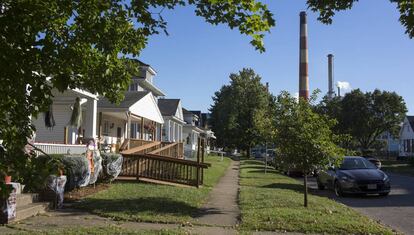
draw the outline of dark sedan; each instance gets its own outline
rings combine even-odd
[[[326,187],[334,189],[336,196],[342,196],[345,194],[377,194],[385,196],[389,194],[390,190],[390,181],[388,176],[369,161],[362,157],[345,157],[342,163],[338,168],[330,167],[327,170],[323,170],[319,172],[317,179],[318,188],[322,190]]]

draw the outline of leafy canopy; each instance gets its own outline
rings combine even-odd
[[[355,142],[354,146],[347,146],[364,151],[370,150],[376,143],[379,136],[386,132],[388,132],[394,136],[398,136],[400,124],[403,120],[407,110],[405,103],[402,97],[395,92],[381,91],[376,89],[372,92],[365,93],[358,89],[346,94],[344,97],[337,97],[330,101],[326,96],[316,108],[318,113],[325,114],[338,121],[338,124],[334,130],[338,134],[349,134]]]
[[[277,98],[276,107],[276,144],[279,158],[282,164],[285,168],[292,168],[300,171],[306,174],[311,172],[318,167],[324,167],[330,162],[338,160],[345,153],[343,149],[337,146],[337,142],[340,140],[341,136],[336,135],[332,132],[332,128],[336,125],[336,121],[327,117],[326,115],[321,115],[313,111],[312,104],[301,98],[299,101],[286,92],[282,92]],[[310,100],[311,103],[317,97],[314,94]]]
[[[216,92],[213,98],[214,103],[211,108],[211,120],[212,128],[217,137],[218,145],[224,147],[235,147],[249,152],[250,148],[257,144],[270,140],[274,129],[271,122],[272,118],[271,109],[272,96],[261,82],[261,78],[251,69],[243,69],[237,74],[230,74],[230,85],[224,85],[220,90]]]
[[[52,88],[64,91],[69,88],[77,88],[104,95],[112,101],[120,101],[130,82],[131,76],[137,72],[137,63],[126,58],[138,56],[145,47],[150,36],[167,30],[167,23],[162,17],[162,10],[171,10],[179,6],[193,6],[196,14],[212,24],[225,24],[252,38],[251,44],[259,51],[264,51],[263,36],[275,23],[272,15],[265,4],[254,0],[235,1],[231,0],[107,0],[78,1],[68,0],[59,1],[43,0],[5,0],[0,2],[0,82],[0,139],[4,140],[3,144],[7,150],[6,154],[11,161],[0,169],[1,174],[9,173],[14,169],[23,169],[25,156],[22,150],[35,129],[30,123],[30,117],[36,117],[40,112],[45,111],[52,101]]]

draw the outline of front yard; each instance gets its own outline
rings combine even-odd
[[[82,202],[75,206],[86,210],[98,215],[111,218],[115,220],[147,222],[174,223],[180,223],[193,222],[192,217],[203,204],[212,188],[218,181],[225,172],[229,165],[231,160],[227,158],[220,162],[220,157],[214,156],[208,156],[205,161],[213,165],[205,171],[204,177],[204,185],[200,188],[177,187],[165,185],[157,185],[148,183],[128,182],[119,182],[115,183],[108,189],[88,197]]]
[[[313,195],[309,195],[309,208],[303,208],[303,187],[297,180],[284,176],[273,170],[268,170],[267,174],[264,174],[262,162],[251,160],[243,160],[241,163],[240,186],[241,184],[240,202],[241,216],[242,223],[240,228],[244,231],[281,231],[311,233],[346,234],[394,234],[391,230],[364,216],[344,205],[327,198]]]
[[[413,176],[414,176],[414,166],[410,165],[408,161],[387,160],[383,160],[381,169],[385,171],[385,172],[389,172],[406,175]]]

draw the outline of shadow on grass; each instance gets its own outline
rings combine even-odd
[[[264,188],[276,188],[281,189],[292,190],[301,193],[303,193],[303,185],[296,184],[282,183],[275,183],[271,184],[262,186]]]
[[[119,213],[125,215],[136,215],[149,213],[152,214],[184,216],[190,216],[194,214],[199,208],[192,206],[180,201],[176,201],[168,198],[160,197],[150,197],[152,198],[120,199],[97,199],[91,198],[77,204],[73,207],[90,211],[94,213],[96,212],[103,213]]]
[[[249,165],[250,166],[240,166],[241,169],[264,169],[264,165],[257,165],[253,166]],[[250,170],[249,172],[251,172]]]
[[[243,165],[260,165],[263,163],[257,160],[244,160],[242,164]]]

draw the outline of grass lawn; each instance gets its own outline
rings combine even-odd
[[[211,167],[204,171],[204,185],[200,188],[177,187],[165,185],[157,185],[148,183],[128,182],[121,182],[115,183],[108,189],[97,193],[88,197],[82,202],[78,203],[76,207],[87,210],[98,215],[112,218],[116,220],[152,222],[171,223],[178,223],[193,222],[191,217],[196,213],[206,199],[213,186],[217,183],[220,178],[225,172],[229,165],[231,160],[225,157],[222,162],[220,157],[214,156],[207,156],[205,162],[212,163]]]
[[[391,230],[364,216],[344,205],[327,198],[313,195],[309,195],[309,208],[303,208],[303,186],[296,180],[279,174],[274,170],[269,170],[267,174],[264,174],[263,167],[263,163],[252,160],[243,160],[241,163],[241,176],[240,183],[241,187],[240,202],[242,224],[241,225],[241,230],[277,231],[283,231],[309,233],[348,234],[393,234]]]
[[[381,161],[382,165],[381,170],[383,170],[386,172],[391,172],[406,175],[414,176],[414,166],[411,166],[407,161],[387,160],[383,160]]]

